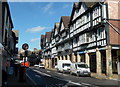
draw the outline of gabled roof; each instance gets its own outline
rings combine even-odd
[[[41,35],[41,39],[44,39],[45,37],[45,35]]]
[[[58,22],[57,21],[54,25],[54,34],[57,29],[57,33],[59,31],[59,27],[60,23]]]
[[[68,28],[68,25],[70,21],[70,16],[63,16],[62,15],[61,20],[63,23],[65,28]]]
[[[73,6],[71,14],[70,23],[72,21],[75,10],[80,8],[80,5],[83,3],[81,2],[75,2],[73,5]]]
[[[44,44],[45,46],[45,35],[41,35],[40,44],[40,45],[42,49]]]
[[[54,29],[52,29],[52,32],[54,32]]]
[[[61,23],[57,22],[55,24],[55,28],[59,28],[59,24]]]
[[[86,2],[84,3],[88,6],[86,7],[93,7],[93,5],[94,5],[98,2]]]
[[[97,1],[92,1],[92,0],[87,2],[87,0],[81,0],[82,3],[85,3],[87,7],[91,7],[97,3],[98,2],[100,1],[98,0],[99,1],[95,0]]]
[[[63,22],[64,28],[68,28],[69,26],[70,20],[70,16],[61,16],[60,24],[59,28],[59,32],[60,30]]]
[[[54,36],[54,29],[52,29],[51,34],[51,40]]]
[[[50,42],[51,34],[51,32],[46,32],[46,36],[47,42]]]
[[[59,27],[60,23],[58,22],[56,22],[54,28],[55,30],[56,28],[58,32],[59,31]]]
[[[75,8],[79,8],[79,2],[74,2],[74,6]]]
[[[45,41],[45,35],[41,35],[41,40],[40,38],[41,45],[43,43],[44,45]]]
[[[75,2],[73,5],[71,16],[70,23],[72,21],[74,13],[76,9],[80,9],[81,5],[83,4],[88,8],[90,8],[94,6],[97,2],[84,2],[84,0],[81,1],[83,2]]]

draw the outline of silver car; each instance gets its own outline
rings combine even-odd
[[[39,64],[39,68],[45,69],[45,68],[44,64]]]

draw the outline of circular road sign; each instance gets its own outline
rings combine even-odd
[[[26,50],[30,47],[29,46],[27,43],[24,43],[22,46],[23,49]]]

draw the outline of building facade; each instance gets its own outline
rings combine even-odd
[[[51,32],[46,32],[45,36],[41,38],[43,38],[44,49],[42,53],[44,54],[43,57],[45,60],[44,59],[44,63],[46,67],[46,68],[50,68],[51,66],[51,40],[50,42],[51,38]]]
[[[16,45],[18,42],[18,38],[17,34],[18,36],[18,31],[12,31],[13,25],[10,13],[9,6],[7,2],[1,2],[0,0],[0,67],[1,65],[0,70],[2,73],[2,70],[6,71],[6,63],[8,59],[9,61],[12,57],[13,59],[16,54]]]
[[[112,0],[106,0],[103,2],[78,2],[74,3],[71,15],[71,17],[63,16],[61,18],[58,29],[53,31],[54,37],[53,36],[52,39],[53,41],[55,38],[55,45],[54,44],[52,48],[54,48],[55,47],[57,52],[57,57],[56,55],[57,60],[70,60],[73,62],[83,62],[87,63],[90,68],[91,72],[96,74],[98,76],[104,75],[109,78],[110,77],[112,77],[115,73],[116,75],[120,74],[120,16],[118,11],[120,7],[119,8],[120,5],[119,0],[114,1]],[[118,10],[117,11],[113,9],[115,8]]]

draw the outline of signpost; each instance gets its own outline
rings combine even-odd
[[[30,46],[26,43],[25,42],[22,46],[22,49],[25,50],[25,54],[24,63],[24,67],[25,65],[26,58],[28,55],[28,51],[27,51],[29,47]]]

